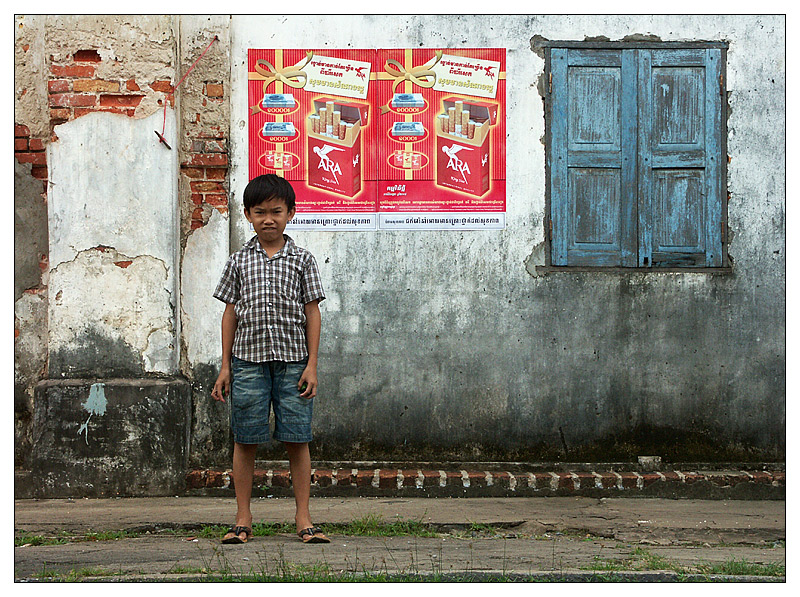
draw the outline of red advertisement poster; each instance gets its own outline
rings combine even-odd
[[[370,83],[376,50],[304,50],[252,49],[248,51],[249,153],[249,178],[266,173],[277,173],[293,183],[297,197],[297,214],[289,228],[327,228],[345,230],[376,229],[377,196],[376,189],[374,105],[375,85]]]
[[[297,214],[290,227],[304,229],[502,229],[505,225],[505,49],[431,49],[325,50],[250,50],[248,54],[249,148],[249,178],[273,171],[293,182],[298,195]]]
[[[380,228],[409,229],[471,229],[504,228],[505,222],[505,49],[429,49],[379,50],[377,79],[378,199],[379,222]]]

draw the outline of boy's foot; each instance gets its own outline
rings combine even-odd
[[[252,534],[252,528],[245,526],[232,526],[223,538],[221,542],[224,544],[239,544],[246,543]]]
[[[330,543],[330,539],[326,537],[320,528],[315,526],[306,528],[299,531],[298,534],[303,543]]]

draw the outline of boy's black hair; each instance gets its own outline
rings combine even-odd
[[[293,188],[287,180],[275,174],[265,174],[256,177],[249,182],[244,191],[243,196],[244,209],[248,211],[255,206],[269,199],[282,199],[286,205],[289,212],[295,209],[295,193]]]

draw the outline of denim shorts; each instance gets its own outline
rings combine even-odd
[[[231,425],[234,441],[243,444],[259,444],[269,442],[269,416],[271,407],[275,418],[275,429],[272,437],[279,442],[306,443],[312,440],[311,424],[313,408],[313,399],[301,397],[297,384],[307,364],[307,359],[295,362],[274,361],[258,363],[241,360],[234,356],[232,360],[231,415]]]

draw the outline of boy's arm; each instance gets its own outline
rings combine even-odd
[[[301,396],[308,398],[314,398],[316,394],[318,382],[317,377],[317,363],[321,332],[321,316],[318,304],[320,300],[314,300],[304,305],[304,309],[306,320],[306,338],[308,353],[308,363],[298,383],[298,388],[302,391]],[[305,383],[306,385],[305,391],[302,390]]]
[[[234,304],[228,302],[222,317],[222,361],[220,373],[212,391],[212,397],[216,400],[225,402],[225,396],[229,394],[231,382],[231,369],[232,349],[238,322],[235,312]]]

